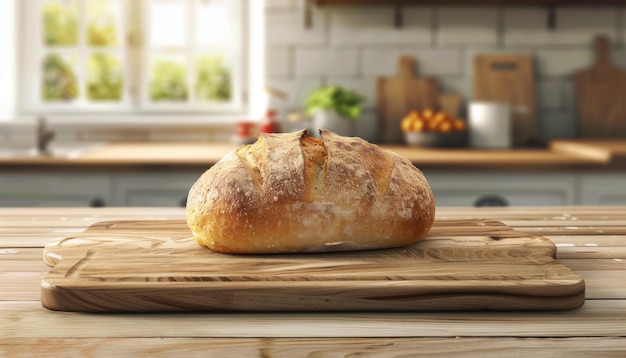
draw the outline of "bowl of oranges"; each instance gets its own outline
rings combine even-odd
[[[413,110],[408,113],[401,121],[401,127],[407,144],[415,146],[438,147],[450,147],[461,146],[466,143],[466,123],[461,119],[441,111],[438,111],[428,108],[421,111]]]

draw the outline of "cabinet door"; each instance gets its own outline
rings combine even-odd
[[[111,202],[111,184],[109,175],[105,173],[83,173],[75,172],[22,171],[18,172],[0,172],[0,206],[5,207],[74,207],[105,206]]]
[[[549,206],[570,205],[574,204],[575,190],[575,178],[573,174],[567,173],[552,174],[548,173],[483,173],[443,171],[424,171],[435,196],[436,206],[498,206],[502,205],[519,206]]]
[[[204,171],[200,170],[199,171],[179,172],[171,173],[159,171],[151,171],[136,173],[118,173],[114,175],[115,204],[119,206],[144,207],[178,207],[185,206],[187,197],[189,190],[202,173]]]
[[[581,182],[581,205],[626,205],[626,173],[595,173],[593,174],[582,174],[580,178]]]

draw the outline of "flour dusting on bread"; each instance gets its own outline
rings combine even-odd
[[[321,139],[313,138],[305,131],[283,134],[262,134],[256,143],[241,147],[221,160],[203,174],[190,190],[187,207],[187,220],[198,243],[220,252],[237,253],[317,252],[371,249],[404,246],[420,240],[428,231],[434,220],[434,198],[425,177],[410,161],[359,138],[343,137],[328,131],[321,131]]]

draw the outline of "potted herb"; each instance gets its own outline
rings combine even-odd
[[[313,116],[313,134],[316,135],[319,129],[326,129],[341,135],[352,135],[354,131],[352,129],[352,122],[356,121],[361,115],[363,107],[364,97],[357,92],[351,89],[338,86],[323,86],[310,93],[306,100],[305,109],[308,114]]]

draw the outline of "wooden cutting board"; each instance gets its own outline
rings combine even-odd
[[[545,238],[515,231],[499,222],[480,220],[437,221],[426,238],[417,244],[406,248],[338,253],[278,255],[230,255],[213,252],[194,243],[185,221],[156,221],[117,221],[97,223],[80,234],[50,243],[44,248],[44,260],[54,268],[42,279],[41,300],[44,307],[54,310],[95,312],[202,311],[238,311],[471,310],[552,310],[577,308],[584,303],[584,282],[582,278],[554,260],[556,250],[554,244]]]
[[[400,124],[402,118],[412,110],[422,110],[426,108],[438,109],[439,105],[439,84],[436,79],[427,77],[415,77],[417,62],[415,58],[408,56],[401,56],[398,60],[398,69],[399,75],[396,77],[383,77],[378,79],[377,86],[377,106],[381,132],[380,141],[384,143],[404,143],[404,139]]]
[[[626,134],[626,102],[623,97],[626,92],[626,71],[616,67],[611,63],[609,50],[610,46],[609,39],[604,36],[599,36],[594,41],[595,62],[590,68],[578,71],[574,75],[575,96],[578,115],[579,137],[596,139],[611,138],[624,138]]]
[[[538,129],[536,111],[534,72],[533,58],[529,55],[503,54],[483,54],[474,56],[473,65],[473,78],[474,88],[473,99],[477,101],[492,101],[510,104],[512,108],[512,132],[514,144],[525,144],[530,140],[537,137]]]

